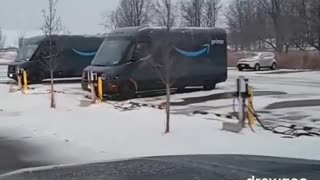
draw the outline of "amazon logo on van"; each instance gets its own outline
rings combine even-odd
[[[204,44],[202,49],[201,49],[197,51],[185,51],[181,49],[177,48],[176,49],[177,52],[182,55],[188,57],[192,58],[201,57],[208,55],[210,52],[210,44]]]
[[[182,55],[187,57],[194,58],[201,57],[209,55],[211,46],[214,45],[222,45],[226,42],[223,40],[211,40],[210,44],[205,44],[202,46],[203,48],[197,51],[187,51],[177,48],[176,49],[177,52]]]
[[[85,52],[77,50],[73,48],[72,47],[72,51],[77,54],[81,56],[91,57],[95,56],[97,52]]]
[[[225,44],[225,41],[223,40],[211,40],[211,45],[221,45]]]

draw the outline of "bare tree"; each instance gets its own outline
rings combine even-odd
[[[18,41],[19,49],[24,45],[25,36],[25,32],[20,32],[18,37]]]
[[[106,20],[105,27],[113,29],[118,28],[125,27],[129,27],[146,25],[151,22],[151,13],[152,1],[148,0],[121,0],[117,9],[111,12],[111,13],[106,16]]]
[[[241,4],[239,0],[234,0],[232,1],[231,1],[229,6],[227,8],[225,15],[230,34],[230,42],[234,44],[236,46],[236,50],[238,50],[238,46],[240,45],[242,50],[241,33],[242,35],[242,17]]]
[[[0,30],[0,48],[3,48],[5,44],[6,38],[2,31],[1,27]]]
[[[165,133],[169,133],[170,131],[170,115],[171,107],[170,109],[171,95],[171,88],[175,79],[173,77],[173,72],[174,60],[171,53],[174,47],[173,46],[173,42],[171,38],[170,37],[170,30],[163,32],[160,37],[155,35],[152,38],[152,45],[153,43],[152,52],[153,58],[152,65],[159,77],[162,82],[163,83],[166,90],[166,97],[165,104],[166,120]]]
[[[283,13],[284,7],[287,2],[288,4],[290,0],[259,0],[259,3],[262,8],[266,14],[270,16],[273,24],[273,27],[275,35],[276,47],[275,45],[277,53],[281,53],[283,52],[284,42],[284,26],[283,22],[285,21],[285,18],[283,18]]]
[[[219,15],[222,8],[221,0],[206,0],[204,4],[204,18],[203,16],[204,22],[206,27],[216,27]]]
[[[105,29],[112,29],[110,30],[116,29],[125,25],[122,25],[120,17],[119,10],[116,9],[116,10],[111,11],[111,13],[107,13],[103,18],[105,19],[105,21],[103,25],[104,25]]]
[[[227,9],[226,15],[227,23],[228,26],[231,33],[231,41],[240,46],[241,49],[250,49],[250,45],[255,43],[257,39],[256,35],[257,31],[256,31],[255,27],[257,24],[256,4],[255,4],[254,0],[235,0],[230,3],[230,4]]]
[[[174,0],[162,0],[158,4],[159,8],[162,10],[157,12],[161,15],[162,22],[166,27],[166,31],[161,31],[161,33],[154,33],[152,36],[152,44],[151,53],[153,57],[152,60],[152,65],[165,87],[166,91],[166,102],[165,102],[166,120],[165,133],[170,133],[170,117],[171,87],[173,86],[179,75],[177,69],[175,68],[176,64],[176,59],[172,54],[175,48],[174,37],[173,38],[172,26],[174,22],[174,13],[173,15],[174,4],[171,2]]]
[[[44,58],[43,65],[48,69],[50,73],[51,85],[50,96],[51,94],[51,103],[50,108],[55,108],[56,106],[54,88],[54,74],[55,70],[57,67],[57,65],[54,60],[57,55],[57,48],[56,46],[55,48],[53,43],[57,34],[62,31],[62,26],[61,19],[57,14],[56,5],[57,7],[58,0],[48,0],[48,8],[43,10],[42,10],[44,21],[44,23],[41,29],[48,40],[49,41],[48,48],[48,52],[43,52],[42,55],[43,60]]]
[[[182,18],[187,26],[192,26],[199,27],[201,26],[203,22],[202,21],[204,4],[204,0],[186,0],[181,3],[181,8]]]
[[[303,31],[303,33],[302,37],[304,41],[312,47],[316,48],[319,52],[320,50],[320,1],[318,0],[301,0],[299,1],[297,0],[298,8],[299,13],[300,11],[299,17],[301,21],[301,26],[304,27],[302,33]]]
[[[177,11],[176,6],[173,2],[173,0],[157,0],[155,3],[154,7],[155,15],[156,22],[155,23],[160,26],[164,26],[168,28],[174,26],[176,22],[176,16],[175,12]]]
[[[288,53],[290,48],[298,48],[303,51],[307,47],[313,47],[319,50],[320,46],[319,42],[320,40],[320,0],[237,0],[232,0],[228,6],[226,14],[227,24],[229,27],[230,37],[230,42],[236,45],[240,45],[241,49],[248,49],[248,47],[256,47],[257,41],[260,47],[264,46],[265,43],[269,45],[279,53]]]
[[[273,28],[270,27],[271,23],[269,16],[264,12],[264,8],[255,0],[232,0],[226,10],[225,15],[229,29],[230,35],[230,42],[236,45],[237,50],[239,46],[242,49],[252,49],[263,48],[265,43],[269,44],[276,49],[276,45],[273,44],[274,34]]]
[[[275,38],[276,44],[275,49],[280,53],[284,52],[288,53],[290,47],[295,46],[302,50],[305,43],[310,44],[308,45],[320,49],[319,43],[320,35],[319,31],[320,7],[320,0],[258,0],[265,13],[271,18],[273,26],[273,30]]]
[[[311,17],[315,17],[314,18],[310,18],[310,21],[312,32],[314,32],[314,42],[311,41],[309,44],[316,48],[317,48],[318,51],[320,51],[320,1],[318,0],[312,0],[311,3]]]

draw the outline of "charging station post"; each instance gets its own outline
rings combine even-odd
[[[228,131],[238,133],[245,127],[246,115],[246,103],[248,96],[248,79],[242,76],[240,76],[237,80],[236,82],[237,86],[236,92],[234,95],[235,97],[233,98],[237,98],[239,103],[237,115],[239,121],[237,122],[239,123],[225,122],[223,124],[223,125],[222,129]]]
[[[26,94],[27,94],[28,87],[27,72],[26,70],[23,70],[22,74],[23,80],[23,93]]]
[[[243,128],[245,127],[246,113],[246,103],[248,96],[249,98],[248,91],[249,93],[248,84],[248,79],[242,76],[240,76],[237,80],[237,96],[239,104],[238,111],[239,123]]]
[[[96,98],[95,87],[95,83],[97,80],[97,74],[92,72],[93,71],[89,71],[88,74],[88,78],[89,82],[88,83],[90,87],[91,93],[91,101],[92,99],[91,103],[94,104],[96,103]]]
[[[22,93],[23,92],[22,83],[22,72],[23,70],[19,67],[17,67],[16,69],[16,73],[19,89],[19,91],[20,89]]]

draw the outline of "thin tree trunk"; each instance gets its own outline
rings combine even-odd
[[[165,133],[169,133],[170,131],[170,95],[171,97],[170,85],[168,82],[166,85],[166,126]]]
[[[52,108],[56,108],[55,100],[54,91],[54,82],[53,77],[53,73],[51,70],[50,74],[51,82],[51,92],[50,90],[51,98],[51,106],[50,107]]]
[[[259,47],[258,47],[260,51],[262,48],[262,42],[263,41],[259,40],[258,39]]]
[[[285,46],[285,54],[288,54],[290,46],[291,45],[287,44]]]
[[[318,43],[317,50],[320,51],[320,32],[319,30],[318,37]],[[320,15],[320,12],[319,13]]]
[[[284,46],[282,39],[282,34],[281,36],[279,32],[276,32],[276,47],[277,51],[279,54],[283,53],[283,44]]]

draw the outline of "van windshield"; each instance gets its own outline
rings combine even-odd
[[[121,60],[123,56],[124,51],[126,50],[130,42],[130,40],[128,39],[106,39],[102,44],[99,49],[96,56],[95,57],[91,64],[91,65],[100,66],[112,66],[118,64]]]
[[[29,61],[32,56],[37,49],[38,47],[38,45],[32,44],[28,44],[30,45],[25,45],[20,48],[17,55],[16,61]]]

